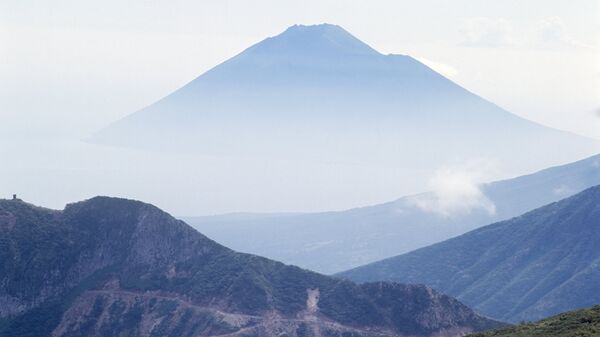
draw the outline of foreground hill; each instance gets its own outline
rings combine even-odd
[[[600,240],[600,185],[558,202],[553,203],[512,219],[486,226],[449,240],[402,255],[344,272],[339,275],[358,282],[385,280],[426,284],[438,290],[455,296],[475,309],[492,317],[513,322],[540,319],[561,312],[594,305],[600,303],[600,251],[598,244]]]
[[[592,308],[563,313],[558,315],[538,322],[522,324],[517,326],[483,333],[475,333],[467,337],[595,337],[600,336],[600,306],[596,306]]]
[[[0,201],[0,336],[65,336],[328,336],[453,336],[497,326],[496,322],[479,316],[458,301],[423,286],[388,283],[375,283],[360,285],[311,272],[256,256],[237,253],[214,242],[153,206],[135,201],[102,197],[69,205],[62,211],[38,208],[18,200]]]
[[[447,215],[422,207],[422,202],[435,204],[440,197],[433,192],[401,198],[388,203],[343,211],[305,214],[236,214],[200,217],[190,217],[185,220],[206,235],[236,250],[256,254],[324,273],[335,273],[420,248],[464,233],[470,230],[498,221],[507,219],[580,192],[585,189],[600,184],[600,154],[586,159],[511,179],[487,184],[481,187],[482,195],[494,209],[493,213],[481,207]]]

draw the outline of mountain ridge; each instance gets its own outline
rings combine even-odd
[[[436,289],[456,296],[479,311],[496,318],[513,322],[539,319],[564,311],[597,304],[600,300],[594,288],[600,278],[600,254],[595,246],[600,237],[600,186],[594,186],[575,195],[539,208],[514,218],[479,228],[457,237],[401,255],[343,272],[338,275],[358,282],[378,280],[400,281],[426,284]]]
[[[472,229],[519,215],[549,203],[569,196],[600,183],[600,154],[519,177],[484,184],[479,187],[482,193],[494,206],[493,214],[480,207],[469,212],[448,217],[420,208],[416,200],[435,201],[436,195],[432,192],[407,196],[385,203],[339,211],[315,213],[285,214],[236,214],[183,218],[189,223],[210,237],[238,250],[262,255],[324,273],[334,273],[400,254],[462,234]]]

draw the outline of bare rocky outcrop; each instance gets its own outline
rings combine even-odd
[[[127,330],[137,336],[149,337],[154,336],[246,336],[250,335],[265,336],[280,336],[284,335],[289,337],[358,335],[363,336],[399,336],[391,331],[378,331],[346,326],[316,315],[292,317],[285,317],[275,312],[270,312],[261,316],[236,313],[227,313],[213,307],[199,306],[173,295],[162,295],[154,293],[138,293],[112,289],[114,290],[104,290],[88,291],[81,295],[65,313],[60,324],[53,332],[54,337],[87,336],[104,336],[108,333]],[[126,318],[137,318],[133,325],[128,322]],[[306,313],[313,313],[313,307],[306,307]]]

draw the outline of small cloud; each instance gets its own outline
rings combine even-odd
[[[420,57],[416,57],[416,59],[437,72],[447,77],[454,77],[458,74],[458,70],[452,66],[449,65],[444,63],[434,61],[424,58]]]
[[[462,29],[465,39],[460,45],[471,47],[497,47],[510,46],[514,45],[512,24],[508,20],[501,18],[478,17],[476,18],[471,18],[466,21],[463,29]]]
[[[587,45],[578,41],[570,35],[566,26],[560,17],[555,16],[545,18],[538,22],[533,39],[533,43],[535,47],[546,49],[582,48],[590,48],[594,49],[596,47],[589,45]]]
[[[594,110],[593,113],[596,117],[600,118],[600,108],[598,108]]]
[[[501,18],[479,17],[467,19],[462,30],[465,39],[459,45],[470,47],[474,47],[497,48],[502,47],[531,48],[555,50],[571,48],[582,48],[598,50],[597,46],[586,44],[578,40],[571,36],[567,27],[561,18],[557,16],[547,17],[528,27],[520,27],[517,30],[515,24],[507,19]]]
[[[416,196],[410,201],[413,205],[424,211],[447,217],[466,215],[476,210],[483,210],[491,215],[495,214],[496,210],[494,203],[482,192],[481,186],[490,178],[490,174],[493,170],[490,162],[479,160],[475,160],[459,166],[448,166],[437,170],[429,182],[432,192]]]
[[[553,189],[553,194],[556,196],[561,197],[565,197],[574,194],[574,190],[567,186],[563,185],[562,185]]]
[[[572,42],[572,40],[566,32],[566,28],[564,24],[560,18],[555,16],[556,17],[549,17],[542,20],[538,23],[537,37],[539,42],[549,45],[570,45]]]

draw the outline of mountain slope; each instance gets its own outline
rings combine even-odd
[[[597,141],[541,126],[512,114],[462,88],[411,57],[402,55],[382,55],[338,26],[325,24],[313,26],[292,26],[279,35],[263,40],[203,74],[181,88],[155,103],[107,127],[92,137],[94,142],[156,150],[239,156],[241,164],[247,156],[285,160],[348,163],[354,165],[377,165],[381,169],[401,169],[410,172],[435,169],[447,163],[489,156],[518,173],[595,153],[600,148]],[[537,153],[533,162],[530,153]]]
[[[600,251],[597,246],[600,241],[600,186],[590,188],[569,198],[553,203],[512,219],[486,226],[449,240],[402,255],[344,272],[339,275],[359,282],[379,280],[391,280],[400,282],[423,283],[443,292],[453,295],[481,312],[496,318],[514,322],[522,320],[535,320],[564,311],[589,306],[600,303]]]
[[[591,308],[579,310],[571,312],[562,313],[558,315],[538,322],[522,324],[518,326],[482,333],[475,333],[467,337],[575,337],[595,337],[600,335],[600,306],[596,306]]]
[[[0,336],[213,336],[217,335],[238,336],[317,336],[451,336],[495,326],[499,323],[478,316],[460,302],[422,286],[381,283],[357,285],[256,256],[237,253],[214,242],[153,206],[139,202],[112,198],[99,197],[69,205],[62,212],[35,207],[18,200],[0,201]]]
[[[432,192],[402,198],[388,203],[344,211],[306,214],[236,214],[186,218],[186,221],[203,233],[227,246],[240,251],[257,254],[324,273],[334,273],[400,254],[438,242],[487,224],[513,217],[600,184],[600,154],[580,161],[547,169],[528,175],[488,184],[481,187],[483,194],[494,207],[495,212],[491,213],[484,209],[478,208],[448,216],[420,207],[418,201],[435,201],[438,197]]]

